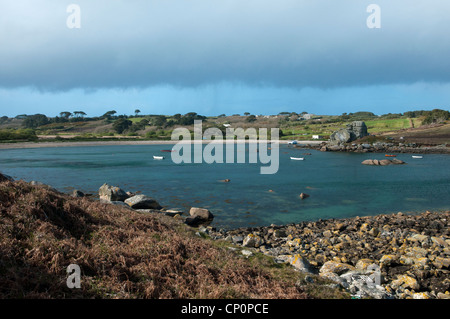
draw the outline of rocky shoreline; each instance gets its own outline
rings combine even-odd
[[[373,143],[337,143],[323,142],[319,144],[297,144],[296,147],[318,150],[324,152],[345,152],[368,153],[401,153],[424,154],[450,154],[450,148],[445,145],[421,145],[413,143],[409,143],[405,144],[401,143],[383,143],[379,142]]]
[[[259,253],[271,256],[279,263],[288,263],[300,271],[327,278],[346,289],[355,296],[382,299],[392,298],[405,299],[450,299],[450,211],[440,212],[428,212],[416,215],[397,213],[397,214],[325,220],[280,226],[272,225],[268,227],[242,228],[231,230],[217,230],[211,227],[200,227],[199,231],[208,234],[212,239],[228,241],[245,249],[241,253],[248,255]]]
[[[239,253],[249,256],[259,253],[272,257],[276,263],[284,263],[292,265],[295,269],[310,274],[309,280],[314,280],[312,276],[327,278],[346,289],[355,296],[382,299],[394,298],[403,299],[409,298],[422,299],[450,299],[450,211],[442,212],[427,212],[420,214],[406,214],[402,213],[341,219],[321,220],[281,226],[251,227],[228,230],[215,228],[207,225],[215,218],[209,210],[192,207],[187,217],[180,211],[164,209],[153,199],[144,195],[127,194],[119,188],[104,184],[99,190],[100,199],[104,201],[127,206],[143,213],[160,213],[176,218],[195,229],[200,236],[207,236],[213,240],[221,240],[241,249]]]
[[[358,298],[395,299],[450,299],[450,211],[440,212],[427,212],[419,214],[409,214],[401,213],[340,219],[319,220],[286,225],[272,225],[264,227],[250,227],[227,230],[208,226],[215,217],[209,210],[192,207],[187,217],[183,211],[165,209],[154,199],[143,194],[135,195],[119,188],[105,184],[98,189],[100,201],[111,204],[124,206],[128,209],[147,214],[163,214],[176,219],[192,228],[198,235],[212,240],[227,242],[230,248],[247,257],[257,254],[269,256],[277,263],[290,265],[299,271],[306,274],[305,281],[314,282],[316,276],[328,279],[335,283],[333,287],[342,287]],[[74,189],[72,197],[85,197],[82,192]],[[56,191],[50,186],[37,182],[30,182],[34,185],[40,185]],[[0,180],[13,180],[8,176],[0,174]]]

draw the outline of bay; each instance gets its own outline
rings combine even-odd
[[[161,149],[169,149],[171,145],[121,145],[113,146],[43,148],[0,150],[0,172],[27,181],[36,180],[50,185],[63,192],[78,189],[86,193],[97,194],[99,187],[104,183],[120,187],[126,191],[139,192],[155,198],[168,209],[177,208],[187,211],[191,206],[208,208],[216,216],[211,226],[227,228],[295,223],[319,219],[340,218],[402,212],[440,211],[450,209],[450,156],[443,154],[425,154],[422,159],[412,159],[411,154],[398,154],[397,158],[406,161],[407,165],[367,166],[360,163],[366,159],[384,159],[384,154],[368,153],[338,153],[299,149],[280,144],[279,171],[272,175],[260,175],[261,163],[225,164],[187,163],[175,164],[170,157],[171,153],[162,153]],[[304,161],[292,161],[289,156],[304,157]],[[299,198],[299,193],[306,193],[311,196],[303,200]],[[165,156],[165,160],[153,160],[153,155]],[[223,179],[230,179],[230,183],[223,183]],[[312,155],[304,155],[307,151]]]

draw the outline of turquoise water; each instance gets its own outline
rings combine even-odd
[[[65,192],[76,189],[95,194],[103,183],[118,186],[127,191],[135,192],[139,191],[156,199],[165,207],[187,209],[192,206],[209,208],[215,216],[212,226],[228,228],[293,223],[308,220],[373,215],[386,213],[450,209],[450,156],[435,154],[424,155],[423,159],[412,159],[410,154],[399,154],[397,158],[406,161],[408,165],[395,165],[382,167],[361,165],[362,161],[369,158],[384,159],[384,154],[335,153],[296,149],[285,145],[280,145],[280,165],[278,173],[273,175],[260,175],[261,164],[174,164],[170,158],[170,153],[161,153],[160,149],[169,149],[170,146],[149,145],[145,146],[111,146],[44,148],[0,150],[0,171],[17,179],[41,181]],[[163,155],[167,158],[161,161],[153,160],[152,155]],[[291,161],[290,156],[305,157],[305,161]],[[298,195],[303,192],[311,196],[302,201]],[[225,179],[231,179],[229,183],[219,182]],[[311,156],[301,155],[310,151]]]

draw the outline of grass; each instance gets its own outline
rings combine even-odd
[[[261,254],[248,260],[210,239],[197,237],[192,229],[176,220],[160,214],[145,214],[83,198],[73,198],[39,186],[34,186],[22,181],[13,182],[0,178],[0,298],[214,298],[259,298],[263,299],[280,298],[312,298],[297,283],[302,276],[288,267],[275,264]],[[66,285],[67,274],[66,269],[69,264],[79,264],[82,274],[81,289],[69,289]],[[338,293],[333,297],[343,297]]]

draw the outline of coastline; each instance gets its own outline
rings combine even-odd
[[[348,292],[355,298],[398,299],[450,299],[450,211],[415,213],[398,213],[336,219],[329,219],[288,224],[256,227],[244,227],[226,230],[207,226],[214,216],[205,218],[202,214],[207,210],[200,208],[191,209],[189,213],[164,209],[154,200],[146,196],[127,193],[118,188],[105,184],[99,190],[100,203],[110,205],[116,209],[124,208],[123,213],[132,212],[164,218],[173,221],[174,225],[186,225],[199,237],[217,242],[222,247],[226,247],[242,258],[251,258],[257,261],[268,257],[276,267],[290,267],[302,273],[303,278],[295,284],[300,288],[317,283],[324,279],[332,283],[329,287],[333,289],[342,289]],[[30,186],[65,197],[86,197],[82,192],[74,191],[71,196],[38,182],[29,182]],[[0,182],[8,181],[15,182],[11,177],[0,174]],[[150,207],[145,208],[136,206],[140,200]],[[85,198],[90,202],[98,202],[93,199]]]
[[[229,242],[239,247],[243,255],[261,254],[272,257],[276,263],[289,264],[299,271],[329,279],[355,296],[362,298],[391,299],[450,299],[450,211],[434,212],[427,211],[423,213],[402,213],[335,219],[322,220],[284,225],[275,225],[260,227],[246,227],[229,230],[219,230],[209,227],[200,227],[199,230],[214,240]],[[376,284],[368,285],[362,278],[373,278]]]
[[[170,145],[178,143],[189,143],[192,141],[179,141],[165,140],[157,141],[148,140],[144,141],[107,141],[75,142],[71,141],[65,142],[30,142],[8,143],[0,143],[0,149],[12,149],[35,148],[65,147],[77,147],[100,146],[128,145]],[[323,141],[301,141],[303,142],[298,144],[319,145]],[[202,140],[201,142],[204,144],[218,142],[214,140]],[[234,142],[239,143],[246,142],[244,143],[254,142],[251,140],[239,140]],[[278,144],[287,144],[290,142],[287,140],[278,140]],[[275,142],[270,140],[261,140],[257,142],[263,142],[270,143]],[[228,143],[225,139],[223,142]]]

